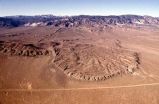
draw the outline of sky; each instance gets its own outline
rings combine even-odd
[[[112,15],[121,15],[128,14],[143,15],[147,15],[157,17],[159,17],[159,0],[0,0],[0,16],[22,15],[43,15],[50,14],[59,16],[63,16],[82,15],[105,15],[103,16]]]

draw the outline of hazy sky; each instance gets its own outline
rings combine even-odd
[[[128,14],[147,15],[159,17],[159,0],[0,0],[0,16],[17,15],[37,15],[44,14],[63,15],[115,15]]]

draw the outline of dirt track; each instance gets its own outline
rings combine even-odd
[[[29,89],[31,90],[25,89],[0,89],[0,93],[2,91],[29,91],[33,92],[31,91],[35,92],[48,91],[52,91],[65,90],[65,91],[70,90],[88,90],[103,89],[111,89],[126,88],[138,87],[149,86],[154,86],[159,85],[159,83],[152,83],[148,84],[140,84],[134,85],[120,86],[114,86],[110,87],[112,86],[108,87],[96,87],[82,88],[76,88],[62,89]]]

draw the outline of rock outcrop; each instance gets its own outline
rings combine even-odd
[[[8,42],[0,41],[0,53],[7,55],[14,56],[25,56],[29,57],[42,56],[50,55],[51,53],[52,52],[48,50],[40,47],[38,47],[33,44],[24,44],[17,42]]]

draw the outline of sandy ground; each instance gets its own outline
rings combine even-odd
[[[139,69],[134,72],[133,74],[121,75],[112,78],[104,81],[96,81],[92,82],[88,81],[82,81],[71,78],[65,75],[62,71],[55,67],[50,64],[51,58],[48,56],[44,56],[35,58],[21,57],[16,56],[12,57],[0,55],[0,104],[98,104],[96,103],[104,104],[108,103],[109,104],[158,104],[159,102],[159,64],[159,30],[148,30],[126,29],[116,28],[112,30],[99,32],[91,32],[86,29],[78,29],[78,31],[75,29],[61,30],[56,33],[57,29],[53,29],[50,27],[40,27],[40,29],[31,28],[33,33],[29,34],[27,29],[22,28],[22,29],[5,30],[0,33],[1,40],[16,40],[20,38],[5,35],[16,33],[19,32],[19,34],[22,32],[29,35],[22,35],[20,40],[27,42],[31,42],[35,43],[39,41],[70,39],[75,39],[78,37],[79,41],[82,42],[91,43],[93,40],[96,45],[104,46],[108,42],[104,42],[109,39],[114,40],[119,40],[122,42],[122,46],[128,49],[139,53],[141,62],[140,61]],[[34,35],[39,32],[42,35]],[[89,39],[92,41],[85,41],[85,39]],[[43,34],[47,34],[47,36]]]

